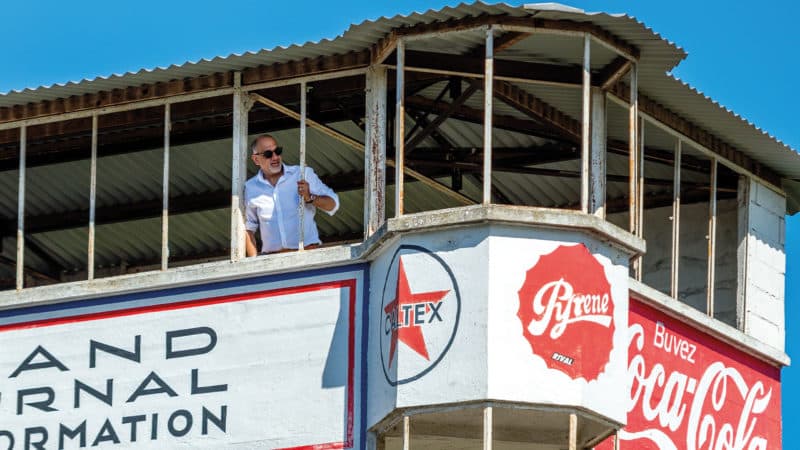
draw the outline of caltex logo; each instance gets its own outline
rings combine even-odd
[[[458,325],[460,310],[460,296],[455,278],[446,263],[437,255],[422,247],[403,244],[394,254],[384,284],[381,311],[381,356],[384,373],[388,382],[393,385],[406,383],[420,378],[432,370],[443,358],[452,344]]]
[[[560,246],[551,253],[541,256],[536,264],[527,271],[525,280],[519,291],[519,306],[518,315],[522,324],[522,334],[529,343],[533,353],[543,359],[548,367],[562,371],[573,379],[583,378],[589,381],[597,378],[608,362],[613,345],[614,323],[614,303],[604,269],[583,244],[569,246]]]

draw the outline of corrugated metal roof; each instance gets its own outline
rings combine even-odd
[[[553,10],[537,10],[535,4],[518,7],[502,4],[491,5],[480,2],[475,2],[441,9],[364,21],[352,26],[341,35],[334,38],[285,47],[278,47],[186,62],[166,67],[158,67],[120,74],[114,74],[64,83],[12,91],[0,95],[0,107],[85,94],[95,92],[198,76],[271,64],[350,52],[368,48],[394,29],[428,23],[486,15],[506,15],[514,17],[531,16],[594,22],[636,46],[647,45],[648,57],[660,62],[667,71],[685,56],[684,52],[628,16],[599,13],[587,14]]]
[[[186,62],[181,64],[110,75],[0,94],[0,107],[61,98],[89,93],[221,72],[366,49],[394,29],[428,23],[484,15],[506,15],[514,17],[531,17],[592,23],[640,49],[640,88],[645,94],[727,140],[745,153],[791,178],[800,179],[800,161],[792,149],[739,116],[714,102],[681,81],[666,74],[687,55],[683,50],[634,18],[624,14],[588,13],[578,9],[553,3],[528,4],[521,6],[475,2],[441,9],[364,21],[352,26],[341,35],[334,38],[283,47]],[[466,35],[447,38],[453,43],[469,44],[474,37]]]

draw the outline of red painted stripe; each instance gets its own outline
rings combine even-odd
[[[349,446],[343,442],[333,442],[335,443],[318,444],[302,446],[283,448],[273,450],[325,450],[342,449],[352,447],[352,442]]]
[[[283,295],[287,295],[331,289],[349,288],[348,337],[348,357],[346,441],[293,447],[279,450],[330,450],[348,448],[352,448],[354,443],[354,389],[355,355],[355,333],[356,279],[347,279],[306,285],[287,287],[242,294],[235,294],[224,296],[124,309],[19,323],[4,325],[0,326],[0,332],[62,325],[120,317],[176,310],[243,301],[248,301]]]

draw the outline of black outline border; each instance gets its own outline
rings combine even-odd
[[[457,308],[455,322],[450,339],[438,358],[425,369],[413,376],[400,380],[392,381],[389,376],[383,354],[384,338],[379,326],[380,347],[380,356],[382,369],[386,380],[391,386],[396,386],[415,381],[424,376],[437,366],[448,352],[453,343],[459,327],[461,307],[461,296],[457,281],[452,271],[442,258],[426,248],[415,245],[400,245],[394,253],[387,271],[382,292],[381,305],[379,315],[378,324],[382,323],[385,292],[392,267],[400,252],[405,249],[409,249],[426,254],[435,259],[444,269],[450,278],[453,285],[457,303]]]

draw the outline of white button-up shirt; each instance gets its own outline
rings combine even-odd
[[[267,181],[260,170],[257,175],[248,180],[245,185],[246,229],[251,232],[259,229],[262,242],[262,252],[272,252],[284,249],[299,249],[299,223],[298,206],[302,200],[298,193],[297,183],[300,179],[300,166],[291,166],[283,164],[283,173],[274,187]],[[331,197],[335,202],[335,207],[330,211],[325,211],[331,216],[339,209],[339,200],[335,192],[323,183],[310,167],[306,167],[305,178],[309,185],[310,194]],[[317,208],[307,203],[304,208],[304,245],[321,244],[314,216]]]

